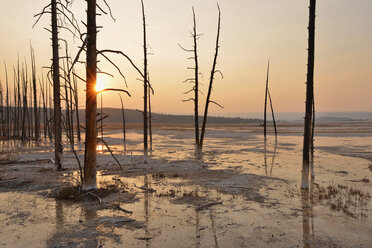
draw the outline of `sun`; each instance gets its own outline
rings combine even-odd
[[[105,89],[105,83],[102,79],[98,78],[97,77],[95,88],[96,92],[98,92],[104,89]]]

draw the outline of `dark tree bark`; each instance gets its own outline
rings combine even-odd
[[[59,45],[58,32],[57,13],[57,9],[56,0],[51,0],[51,6],[52,38],[53,60],[52,72],[53,70],[53,85],[54,119],[54,131],[55,153],[55,162],[58,171],[62,171],[62,166],[61,159],[63,150],[62,143],[62,137],[61,114],[60,91],[60,84],[59,61]]]
[[[197,28],[196,21],[195,12],[194,8],[192,8],[193,14],[193,21],[194,25],[193,30],[194,52],[195,70],[194,81],[195,79],[194,94],[194,116],[195,136],[195,145],[196,153],[200,153],[201,151],[200,143],[199,138],[199,117],[198,108],[199,96],[198,98],[199,92],[199,71],[198,58],[197,41],[198,37],[197,32]]]
[[[122,99],[121,95],[119,93],[121,104],[122,113],[122,117],[123,133],[123,139],[124,147],[124,151],[126,151],[126,130],[125,115],[124,105]]]
[[[269,71],[269,67],[270,65],[268,60],[267,71],[266,85],[265,90],[265,95],[264,112],[264,139],[266,139],[267,129],[267,104],[268,88]]]
[[[74,75],[73,79],[74,83],[74,89],[75,107],[76,118],[77,132],[77,137],[79,144],[81,141],[80,125],[79,114],[79,108],[78,93],[78,89],[76,77]]]
[[[86,77],[86,127],[85,150],[84,170],[83,185],[83,190],[88,190],[97,188],[96,181],[96,155],[97,131],[96,120],[97,98],[96,88],[95,90],[97,71],[97,60],[96,39],[97,35],[96,18],[96,0],[87,0],[87,35]]]
[[[268,94],[269,98],[271,111],[272,115],[273,123],[275,135],[275,139],[277,142],[277,130],[275,118],[273,107],[272,101],[271,97],[270,90],[268,90]]]
[[[152,119],[151,102],[151,94],[150,87],[148,87],[148,103],[149,109],[148,107],[149,119],[149,124],[148,122],[149,130],[150,147],[150,151],[152,151],[153,147],[152,149]]]
[[[303,152],[303,160],[302,177],[301,188],[305,189],[309,188],[309,160],[311,137],[311,131],[313,103],[313,94],[314,72],[314,63],[315,41],[315,20],[316,4],[316,0],[310,0],[309,14],[308,39],[308,58],[307,71],[306,94],[306,107],[304,129]]]
[[[311,136],[310,154],[311,158],[310,156],[311,164],[310,162],[311,168],[311,178],[313,179],[315,178],[314,165],[314,138],[315,120],[315,101],[313,96],[312,103],[312,119]]]
[[[37,93],[36,74],[35,55],[32,46],[31,47],[31,55],[32,73],[32,84],[33,88],[34,106],[34,120],[35,126],[34,124],[35,132],[35,140],[38,141],[39,141],[40,137],[40,128],[39,117],[37,101]]]
[[[221,23],[221,13],[220,8],[217,4],[218,10],[218,25],[216,41],[215,53],[212,67],[209,85],[206,101],[204,113],[203,123],[201,131],[200,144],[200,151],[202,150],[207,120],[208,111],[209,103],[214,103],[218,105],[218,104],[210,100],[211,93],[213,85],[215,73],[216,73],[216,67],[218,54],[219,48],[219,42]]]
[[[144,142],[144,163],[147,163],[148,157],[148,109],[147,111],[148,104],[147,102],[148,98],[147,94],[148,80],[148,67],[147,54],[148,56],[147,49],[146,24],[145,13],[145,12],[143,0],[141,0],[142,11],[143,23],[143,38],[144,66],[143,74],[144,88],[144,101],[143,122],[143,132],[144,138],[143,136]]]
[[[10,138],[10,120],[9,116],[10,117],[9,94],[9,84],[8,79],[7,70],[5,62],[4,63],[6,78],[6,134],[8,141]]]

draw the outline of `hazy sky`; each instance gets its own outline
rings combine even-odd
[[[275,110],[279,112],[304,112],[307,49],[308,0],[220,0],[222,15],[221,45],[217,68],[223,72],[224,78],[217,77],[212,98],[224,106],[224,110],[212,105],[211,112],[224,113],[260,112],[263,108],[264,89],[267,60],[271,61],[270,86]],[[372,27],[372,0],[319,0],[317,4],[315,78],[315,98],[317,111],[372,111]],[[179,49],[178,42],[187,48],[192,48],[192,40],[189,32],[192,28],[192,5],[196,11],[199,33],[203,33],[199,44],[200,68],[204,77],[202,91],[206,93],[213,57],[217,23],[216,0],[145,0],[148,29],[148,41],[154,54],[149,59],[150,76],[155,92],[152,102],[154,111],[173,113],[193,113],[192,102],[184,103],[180,100],[187,98],[183,93],[192,86],[181,82],[192,75],[192,71],[185,69],[194,62],[186,59],[191,55]],[[35,20],[34,15],[51,1],[45,0],[19,1],[9,0],[0,0],[0,61],[6,61],[9,69],[16,63],[17,57],[29,59],[29,40],[33,43],[39,68],[50,65],[51,50],[49,33],[43,28],[49,26],[50,16],[46,15],[38,25],[32,29]],[[109,16],[98,17],[98,25],[105,26],[98,35],[98,47],[121,50],[130,56],[139,67],[143,68],[142,33],[142,26],[140,0],[107,0],[111,5],[116,22],[112,21]],[[142,84],[137,79],[138,75],[122,57],[111,57],[120,67],[126,76],[132,97],[125,97],[125,103],[128,108],[142,108]],[[115,78],[101,77],[108,87],[125,87],[124,83],[112,67],[102,62],[101,69],[115,74]],[[75,0],[73,9],[80,20],[85,20],[85,0]],[[106,106],[120,107],[120,103],[117,93],[105,93],[104,102]],[[73,57],[80,43],[77,39],[74,43],[70,34],[62,32],[61,36],[72,41],[69,46]],[[1,65],[0,76],[4,86],[4,69]],[[84,104],[84,92],[82,91],[80,103]],[[80,82],[79,86],[81,90],[85,88],[84,82]],[[200,106],[204,106],[204,95]],[[84,70],[79,74],[85,77]]]

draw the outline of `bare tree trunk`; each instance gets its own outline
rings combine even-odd
[[[81,141],[80,126],[79,113],[79,109],[78,92],[78,88],[77,83],[76,76],[73,77],[74,83],[74,89],[75,101],[76,117],[77,133],[77,137],[79,144]]]
[[[40,137],[40,128],[39,117],[37,99],[37,93],[36,74],[35,55],[32,46],[31,47],[31,55],[32,73],[33,90],[34,104],[34,112],[35,128],[35,140],[38,141],[39,141]]]
[[[9,106],[9,84],[8,79],[7,70],[5,62],[4,63],[6,78],[6,126],[7,126],[6,130],[6,134],[8,141],[10,138],[10,132],[9,128],[10,124],[9,111],[10,111]]]
[[[73,90],[72,88],[71,79],[69,75],[69,90],[71,102],[70,105],[70,115],[69,120],[70,118],[70,138],[73,145],[74,143],[74,122],[73,103]],[[69,64],[67,61],[67,68],[69,68]]]
[[[268,88],[269,72],[269,67],[270,65],[268,60],[267,71],[266,85],[265,90],[265,95],[264,112],[264,139],[266,139],[267,129],[267,120],[266,116],[267,112],[267,102]]]
[[[16,124],[16,133],[17,137],[20,137],[20,129],[21,125],[20,123],[22,111],[21,107],[22,103],[21,92],[21,86],[20,71],[19,58],[17,61],[17,92],[18,98],[16,97],[14,98],[17,98],[17,103],[14,103],[18,105],[17,109],[15,119],[17,123]]]
[[[103,139],[104,137],[103,138],[104,133],[103,126],[103,118],[104,120],[103,115],[103,92],[100,96],[100,122],[101,128],[100,126],[101,132],[101,137],[99,138]]]
[[[151,96],[150,87],[148,87],[148,96],[149,112],[149,130],[150,146],[150,150],[151,152],[153,148],[152,147],[152,120],[151,103]]]
[[[199,114],[198,109],[199,97],[198,99],[199,91],[199,66],[198,59],[197,40],[198,38],[196,21],[195,12],[194,8],[192,8],[193,14],[193,21],[194,25],[193,30],[194,52],[195,70],[194,81],[195,79],[194,94],[194,116],[195,136],[195,150],[197,154],[201,152],[201,150],[199,138]]]
[[[25,76],[25,72],[23,67],[22,74],[23,74],[22,77],[23,91],[23,107],[22,124],[22,141],[25,141],[26,139],[27,134],[26,133],[26,116],[28,112],[27,109],[27,76]],[[27,72],[27,67],[26,70]]]
[[[47,132],[47,120],[46,107],[45,94],[44,77],[42,77],[42,81],[39,80],[41,93],[42,100],[43,106],[43,128],[44,132],[43,137],[44,135],[44,140],[46,140]]]
[[[142,9],[143,25],[143,35],[144,63],[143,79],[144,83],[144,104],[143,119],[144,145],[144,163],[147,163],[148,157],[148,132],[147,134],[148,128],[148,124],[147,99],[148,76],[148,72],[147,53],[147,49],[146,28],[146,23],[144,5],[143,0],[141,0]]]
[[[275,139],[277,142],[277,130],[275,118],[274,113],[272,101],[270,92],[268,89],[268,93],[270,104],[271,110],[273,122],[275,135]]]
[[[124,151],[126,151],[126,130],[125,115],[124,105],[122,99],[121,95],[119,93],[121,103],[122,115],[123,132],[123,139],[124,147]]]
[[[303,156],[303,164],[302,175],[301,188],[305,189],[309,189],[309,153],[311,140],[311,134],[312,112],[313,91],[314,75],[314,67],[315,35],[315,18],[316,4],[316,0],[310,0],[309,15],[309,20],[308,33],[309,37],[308,42],[308,55],[306,91],[306,107],[304,129]]]
[[[200,151],[202,150],[203,146],[203,142],[204,138],[208,112],[209,103],[213,102],[210,99],[212,88],[213,86],[214,76],[216,72],[217,56],[218,58],[219,44],[220,31],[221,23],[221,13],[219,5],[217,5],[219,14],[218,17],[218,25],[216,41],[215,54],[212,68],[211,73],[209,85],[208,92],[206,100],[204,115],[203,119],[203,123],[201,131],[200,144]]]
[[[96,22],[96,0],[87,0],[87,42],[86,75],[86,127],[85,150],[84,170],[83,185],[83,190],[88,190],[97,188],[96,181],[96,155],[97,131],[96,120],[97,98],[96,90],[95,90],[97,71],[97,62],[96,39],[97,35]]]
[[[315,101],[313,96],[312,103],[312,120],[311,137],[311,143],[310,147],[311,157],[311,164],[310,162],[311,168],[311,178],[313,179],[315,178],[314,167],[314,138],[315,120]]]
[[[63,150],[62,143],[62,138],[61,115],[60,90],[60,84],[59,61],[59,43],[58,36],[57,15],[57,11],[56,0],[51,0],[51,4],[52,20],[51,18],[52,26],[52,37],[53,59],[53,75],[54,109],[54,129],[55,151],[55,163],[57,166],[57,170],[60,171],[62,170],[62,166],[61,159]]]

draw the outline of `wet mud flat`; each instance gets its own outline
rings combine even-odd
[[[120,132],[113,130],[107,133],[105,137],[123,167],[119,168],[115,161],[103,147],[98,146],[98,191],[79,192],[79,174],[76,160],[66,144],[64,156],[65,171],[60,172],[54,171],[53,152],[48,141],[37,146],[2,143],[0,166],[0,247],[368,247],[372,244],[371,179],[372,172],[369,168],[372,163],[368,156],[372,150],[370,137],[358,134],[336,135],[322,135],[317,137],[314,164],[316,177],[308,191],[300,191],[302,137],[292,133],[279,136],[277,143],[271,135],[265,143],[262,136],[247,129],[232,127],[216,127],[208,132],[203,156],[195,157],[191,130],[181,128],[177,130],[160,129],[154,130],[153,152],[148,163],[144,165],[141,150],[141,134],[135,129],[128,133],[128,151],[124,152]],[[77,147],[81,161],[83,157],[81,148]]]

